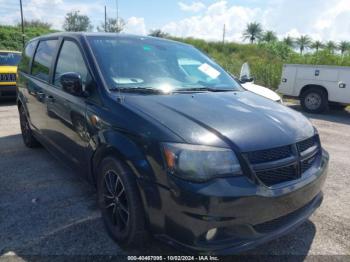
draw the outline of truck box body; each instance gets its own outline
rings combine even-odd
[[[305,88],[312,86],[326,90],[328,97],[328,101],[346,104],[350,104],[350,67],[337,66],[315,65],[287,64],[283,66],[281,81],[278,91],[284,95],[295,97],[300,97]]]

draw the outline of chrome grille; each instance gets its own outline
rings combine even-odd
[[[16,74],[14,73],[1,73],[0,76],[0,82],[15,82],[16,80]]]

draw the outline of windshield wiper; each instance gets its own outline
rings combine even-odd
[[[130,87],[114,88],[110,89],[110,91],[121,92],[127,92],[132,93],[130,92],[141,93],[162,93],[161,90],[152,88],[150,87],[139,87],[135,86],[137,87]]]
[[[173,91],[176,92],[206,92],[204,91],[213,92],[222,92],[237,91],[233,89],[222,89],[218,88],[202,87],[195,87],[193,88],[180,88]]]

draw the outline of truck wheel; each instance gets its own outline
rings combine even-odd
[[[99,171],[97,179],[98,203],[101,210],[103,221],[109,235],[113,239],[119,244],[123,246],[143,246],[147,245],[148,231],[147,233],[144,209],[142,203],[138,190],[137,183],[134,176],[120,161],[113,157],[107,157],[100,163]]]
[[[323,89],[315,88],[310,88],[302,93],[300,99],[301,105],[303,109],[307,112],[312,113],[321,113],[327,110],[328,108],[328,99],[327,94]]]

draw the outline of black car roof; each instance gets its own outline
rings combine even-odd
[[[90,36],[102,36],[119,38],[124,39],[136,39],[134,40],[141,39],[147,39],[156,41],[169,42],[187,45],[189,44],[187,44],[169,39],[155,37],[149,36],[137,35],[121,33],[116,33],[96,32],[60,32],[56,33],[53,33],[44,35],[31,39],[29,42],[33,41],[38,40],[56,37],[69,37],[80,38]]]

